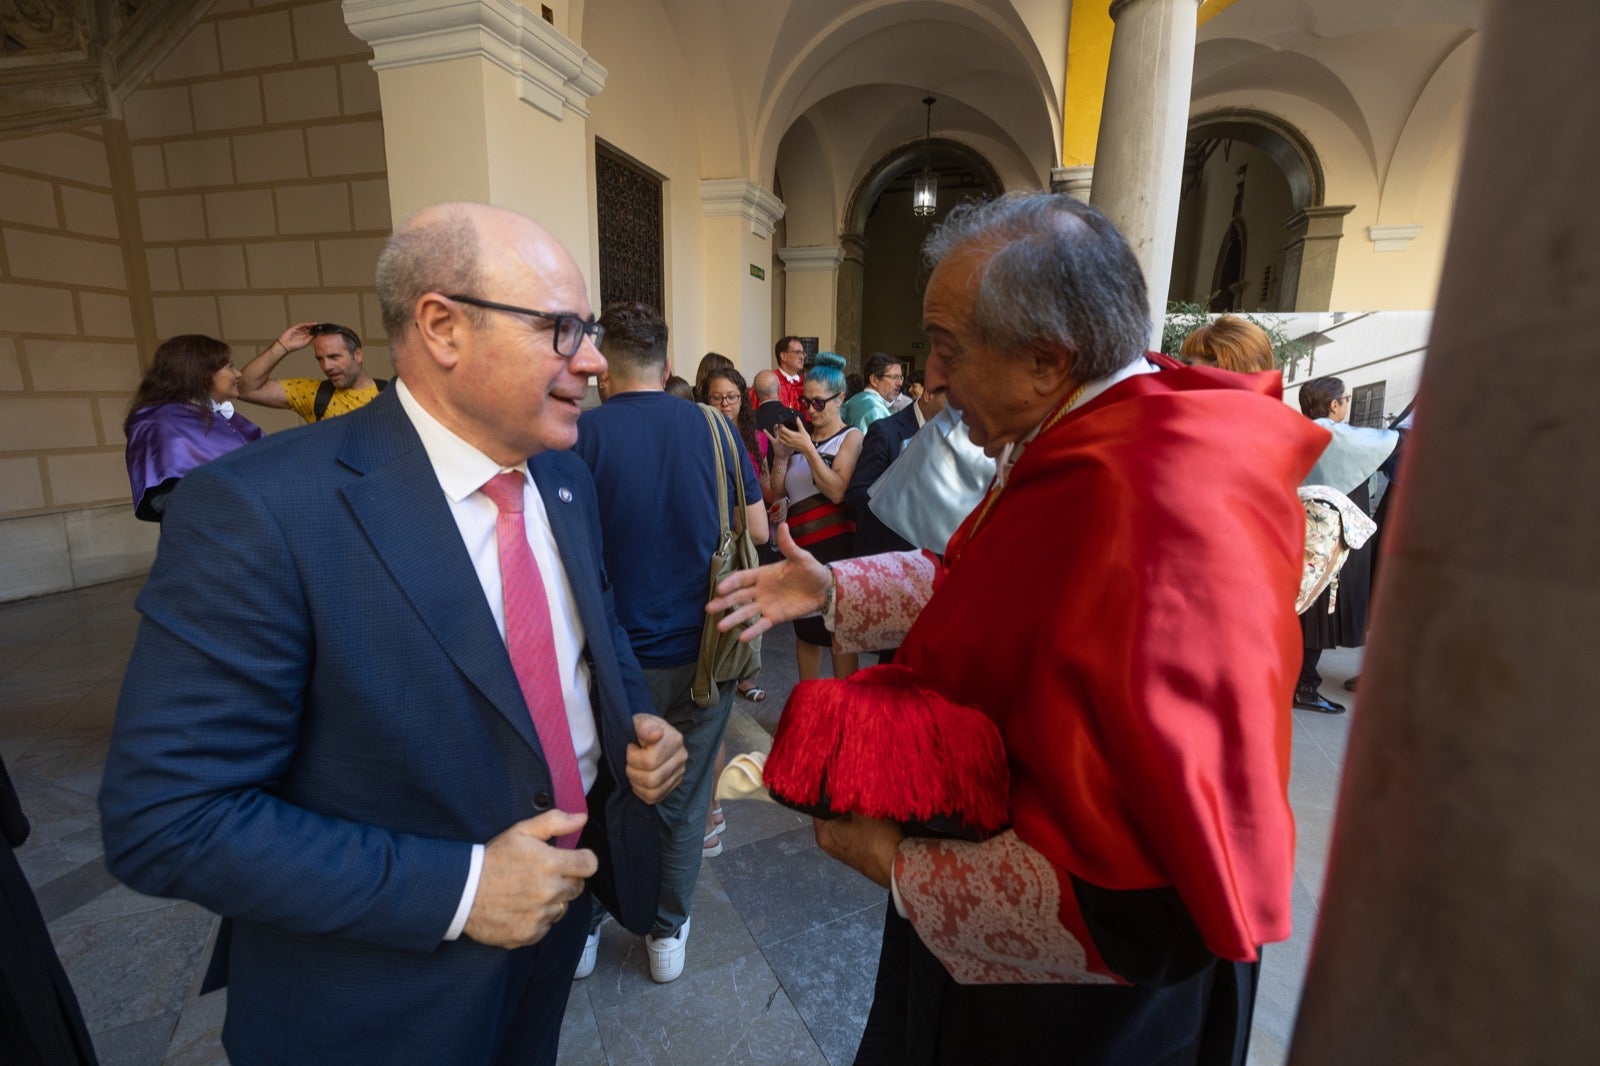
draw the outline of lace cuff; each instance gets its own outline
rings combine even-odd
[[[925,552],[899,552],[838,561],[831,565],[835,580],[834,629],[834,649],[842,653],[868,651],[899,646],[923,607],[931,597],[938,564],[934,556]]]
[[[1037,984],[1042,983],[1117,984],[1117,979],[1090,969],[1100,961],[1063,922],[1064,911],[1076,917],[1077,907],[1064,875],[1042,854],[1009,831],[981,843],[915,838],[901,842],[893,875],[898,899],[921,939],[960,984]]]

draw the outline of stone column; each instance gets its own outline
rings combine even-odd
[[[836,245],[790,247],[777,250],[786,272],[786,289],[784,334],[818,337],[819,350],[836,350],[837,306],[839,270],[845,258],[845,248]]]
[[[1559,0],[1488,5],[1457,199],[1413,436],[1399,482],[1398,514],[1389,535],[1337,817],[1329,874],[1291,1057],[1293,1065],[1403,1063],[1412,1066],[1590,1063],[1600,1048],[1600,721],[1595,698],[1600,689],[1600,567],[1595,566],[1595,531],[1600,528],[1600,450],[1590,389],[1600,321],[1600,213],[1583,208],[1600,165],[1599,5]]]
[[[1330,311],[1337,258],[1344,219],[1354,209],[1354,205],[1309,207],[1292,215],[1283,225],[1291,237],[1285,248],[1285,260],[1280,285],[1280,306],[1292,311]]]
[[[859,365],[861,354],[861,343],[864,291],[865,255],[868,246],[864,237],[854,234],[846,234],[840,239],[844,257],[837,270],[837,323],[834,334],[834,351],[844,357],[850,365]]]
[[[702,180],[700,186],[705,222],[704,232],[706,321],[707,348],[730,357],[739,367],[757,369],[771,365],[772,341],[772,304],[769,275],[774,257],[770,239],[785,205],[762,186],[741,178]],[[704,352],[676,352],[677,366],[692,373]]]
[[[1088,203],[1091,199],[1091,194],[1094,169],[1093,164],[1068,167],[1052,167],[1050,188],[1052,192],[1065,194]]]
[[[589,275],[591,298],[596,294],[597,264],[593,249],[592,154],[586,126],[587,99],[600,91],[607,72],[577,45],[516,0],[472,0],[445,6],[429,0],[346,0],[344,14],[352,33],[373,46],[380,87],[391,211],[396,223],[421,206],[445,200],[474,200],[518,210],[538,220],[562,240]]]
[[[1187,127],[1199,0],[1113,0],[1109,12],[1115,24],[1094,168],[1091,200],[1126,234],[1143,269],[1149,291],[1152,320],[1157,337],[1164,316],[1175,243]]]

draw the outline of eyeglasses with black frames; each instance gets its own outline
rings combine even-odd
[[[586,320],[573,314],[549,312],[499,303],[459,294],[453,294],[446,297],[451,300],[491,310],[514,314],[533,316],[550,320],[554,323],[553,332],[553,346],[557,355],[563,358],[570,358],[576,355],[582,344],[584,336],[588,336],[597,349],[604,337],[604,328],[594,319]]]
[[[801,398],[800,402],[803,409],[808,407],[813,412],[820,413],[826,408],[827,404],[840,397],[842,394],[837,393],[830,396],[821,398]]]

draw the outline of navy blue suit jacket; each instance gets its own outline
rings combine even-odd
[[[919,430],[914,402],[889,417],[880,419],[870,425],[843,501],[852,512],[856,526],[855,555],[864,556],[885,552],[910,550],[912,546],[882,522],[869,508],[869,489],[900,455],[906,444]]]
[[[355,413],[268,438],[198,469],[182,480],[167,514],[156,563],[137,605],[144,617],[122,692],[101,795],[106,854],[113,873],[141,892],[193,900],[233,921],[226,1045],[252,1062],[487,1061],[505,1010],[507,970],[545,944],[510,952],[462,939],[442,944],[466,883],[472,846],[549,807],[554,790],[504,645],[425,451],[393,390]],[[653,712],[649,693],[616,615],[601,561],[599,524],[590,474],[573,454],[553,451],[530,461],[585,630],[603,758],[583,842],[599,853],[601,872],[590,884],[625,925],[645,933],[656,910],[659,817],[626,786],[625,761],[634,713]]]

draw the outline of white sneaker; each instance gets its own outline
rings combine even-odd
[[[686,954],[686,945],[690,927],[690,919],[686,919],[682,927],[674,935],[658,938],[652,935],[646,935],[645,940],[649,958],[650,973],[653,980],[659,983],[668,983],[678,978],[683,970]]]
[[[574,979],[584,979],[591,975],[596,968],[599,942],[601,933],[596,929],[587,936],[581,956],[574,973]]]

